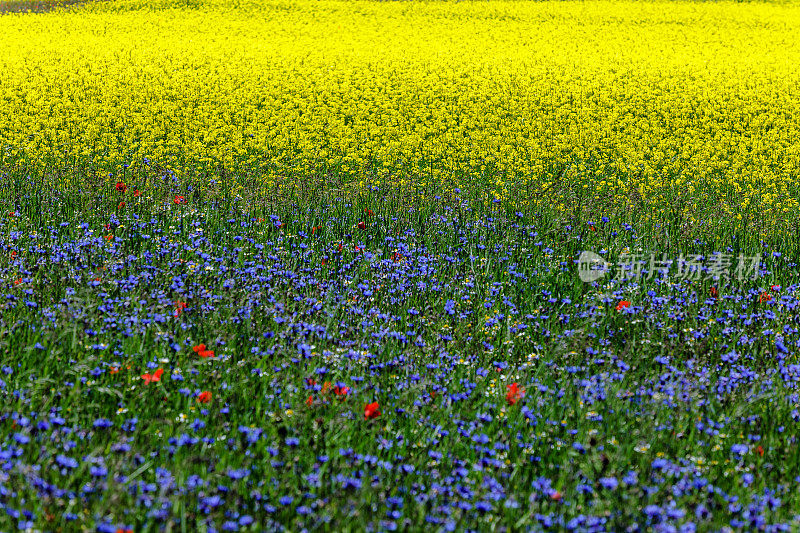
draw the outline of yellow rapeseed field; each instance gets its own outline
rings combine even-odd
[[[800,152],[800,6],[792,4],[592,1],[588,2],[456,2],[121,0],[44,13],[0,15],[0,165],[6,168],[35,167],[58,169],[61,176],[116,174],[125,164],[138,166],[147,158],[190,178],[215,174],[256,177],[266,185],[294,180],[359,187],[388,183],[418,191],[433,187],[483,187],[487,198],[573,210],[585,205],[640,206],[649,218],[678,213],[690,220],[713,213],[733,219],[751,218],[788,225],[797,213]]]

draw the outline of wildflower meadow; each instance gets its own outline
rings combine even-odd
[[[0,1],[0,532],[439,531],[797,531],[800,526],[800,268],[800,3],[776,1],[614,0],[573,1],[479,0],[167,0],[25,1]]]

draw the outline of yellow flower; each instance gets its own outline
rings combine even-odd
[[[266,191],[280,181],[319,179],[334,172],[353,195],[373,185],[394,186],[418,201],[432,185],[449,194],[455,187],[482,186],[484,199],[563,211],[593,199],[649,208],[641,212],[645,220],[658,221],[679,201],[686,226],[703,232],[705,214],[733,215],[747,225],[769,218],[775,231],[787,231],[798,206],[795,177],[800,169],[799,123],[792,119],[797,102],[791,91],[775,90],[777,79],[788,88],[800,82],[799,5],[766,3],[748,4],[631,3],[614,0],[585,3],[378,3],[362,0],[299,0],[285,5],[275,0],[252,2],[155,0],[117,0],[39,15],[12,14],[0,17],[2,81],[0,85],[0,163],[83,168],[113,184],[122,170],[153,177],[166,170],[187,178],[223,173],[232,196],[244,194],[244,179],[257,178]],[[82,179],[73,173],[48,172],[55,188],[71,188]]]

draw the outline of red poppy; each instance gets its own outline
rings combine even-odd
[[[372,216],[374,214],[372,210],[370,209],[364,209],[364,213],[368,216]]]
[[[18,278],[18,279],[14,281],[14,285],[18,285],[22,283],[23,282],[23,278]]]
[[[757,445],[756,452],[757,452],[759,456],[763,457],[764,453],[764,450],[762,446],[760,444],[758,447]]]
[[[557,501],[561,501],[562,497],[561,493],[557,490],[550,493],[550,498],[554,501],[559,502]]]
[[[128,528],[129,529],[117,528],[116,532],[114,533],[133,533],[133,530]]]
[[[366,229],[366,224],[364,221],[360,221],[358,224],[358,228],[362,230]]]
[[[142,193],[137,189],[135,191],[134,189],[133,196],[136,197],[140,197]]]
[[[378,402],[373,402],[365,406],[364,412],[364,416],[365,420],[377,418],[381,414],[379,410],[379,406]]]
[[[758,303],[764,303],[772,300],[772,295],[771,295],[766,292],[762,292],[764,293],[761,293],[758,299]]]
[[[163,369],[159,368],[152,374],[142,374],[141,377],[145,382],[147,384],[154,382],[159,382],[163,373]]]
[[[186,203],[186,200],[184,196],[180,195],[176,195],[174,199],[174,203],[177,204],[182,204]]]
[[[396,262],[400,262],[402,258],[402,257],[399,253],[395,252],[393,252],[392,256],[391,256],[393,261]]]
[[[338,246],[338,252],[342,252],[343,251],[343,247],[342,243],[339,243]]]
[[[124,201],[118,204],[118,209],[120,209],[124,208],[126,204],[125,203]]]
[[[307,406],[312,406],[314,401],[313,396],[314,395],[310,395],[305,402]]]
[[[198,354],[201,358],[205,358],[214,357],[214,351],[210,350],[205,350],[198,352]]]
[[[323,394],[327,394],[331,389],[332,385],[330,381],[325,381],[322,387],[321,392]]]
[[[201,343],[201,344],[194,346],[193,349],[194,352],[200,354],[198,353],[202,352],[206,350],[206,345]]]
[[[127,188],[127,186],[123,181],[122,183],[121,181],[116,183],[116,190],[123,193],[126,192]]]
[[[615,310],[620,311],[623,309],[630,307],[631,303],[631,302],[626,300],[622,300],[617,304]]]
[[[718,290],[716,287],[712,286],[709,291],[711,297],[716,298],[718,295]]]
[[[115,374],[119,372],[119,367],[113,367],[108,371],[112,374]]]
[[[520,399],[524,396],[525,390],[516,383],[511,384],[507,386],[506,400],[509,405],[513,405]]]
[[[333,392],[335,395],[342,396],[346,396],[350,390],[349,387],[343,386],[342,387],[338,386],[334,386],[333,388]]]
[[[197,401],[201,403],[208,403],[210,402],[212,397],[212,393],[208,391],[202,391],[197,397]]]
[[[173,316],[177,317],[180,315],[187,306],[187,302],[177,301],[175,303],[176,308],[175,315]]]
[[[327,262],[327,260],[326,259],[322,259],[321,262],[321,266],[326,266]]]

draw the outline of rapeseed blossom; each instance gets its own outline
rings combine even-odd
[[[160,174],[198,178],[213,173],[235,192],[254,180],[267,191],[294,182],[316,187],[334,173],[352,195],[378,185],[408,191],[412,200],[428,199],[431,188],[444,195],[458,190],[486,191],[485,199],[565,212],[587,202],[637,209],[646,220],[657,224],[666,217],[701,233],[707,219],[734,220],[757,231],[788,231],[799,205],[796,178],[800,169],[800,123],[796,119],[799,51],[800,5],[767,3],[573,2],[395,3],[297,0],[288,8],[276,0],[258,2],[121,0],[35,15],[11,14],[0,17],[2,82],[0,86],[0,166],[35,165],[53,169],[77,169],[115,184],[125,175],[151,180]],[[185,204],[189,197],[179,193],[172,202]],[[84,179],[72,172],[69,180]]]

